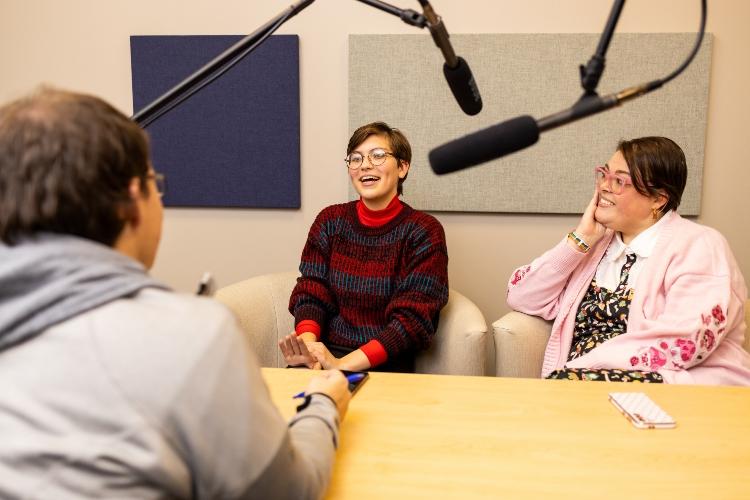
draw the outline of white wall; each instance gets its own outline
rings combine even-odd
[[[417,33],[398,19],[353,0],[318,0],[278,32],[300,34],[301,96],[302,210],[167,210],[162,249],[153,273],[180,290],[191,291],[204,270],[211,270],[222,286],[256,274],[295,269],[310,224],[321,207],[346,199],[348,177],[341,163],[347,140],[347,37],[349,33]],[[190,0],[133,0],[125,3],[95,0],[0,0],[0,102],[21,96],[42,82],[101,95],[129,114],[132,110],[128,37],[132,34],[240,34],[249,33],[288,6],[288,0],[228,0],[213,2]],[[716,227],[728,238],[746,277],[750,278],[750,209],[747,201],[750,184],[750,169],[747,165],[750,65],[750,2],[739,0],[710,0],[708,28],[715,35],[709,109],[701,223]],[[508,310],[504,302],[506,280],[513,268],[528,261],[558,241],[578,220],[573,216],[437,213],[448,234],[451,285],[473,299],[491,322]],[[601,0],[434,0],[434,6],[452,33],[558,33],[601,32],[612,4]],[[692,32],[698,27],[699,0],[631,0],[626,6],[619,24],[620,32]],[[418,9],[417,1],[390,0],[401,7]],[[588,60],[595,47],[569,64],[573,67]],[[372,54],[373,65],[389,54]],[[661,75],[644,75],[644,80]]]

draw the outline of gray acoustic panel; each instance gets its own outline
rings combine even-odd
[[[462,113],[442,76],[442,56],[428,35],[349,35],[349,132],[363,124],[380,119],[404,131],[413,146],[412,168],[404,187],[404,199],[417,209],[440,211],[553,213],[582,213],[593,191],[593,166],[607,162],[620,139],[659,134],[673,139],[684,149],[690,172],[680,211],[684,215],[699,215],[705,140],[712,37],[707,33],[696,59],[681,76],[655,92],[598,115],[543,133],[538,144],[507,157],[452,174],[437,177],[430,169],[426,156],[431,148],[458,137],[526,113],[538,119],[570,107],[581,95],[578,65],[586,63],[597,47],[599,34],[480,34],[450,36],[457,53],[469,61],[484,102],[484,109],[473,118]],[[648,34],[615,34],[608,52],[607,66],[598,88],[602,96],[667,75],[683,61],[695,42],[695,33]]]

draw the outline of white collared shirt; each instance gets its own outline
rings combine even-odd
[[[667,217],[663,217],[653,225],[639,234],[627,246],[623,241],[619,232],[616,232],[597,268],[595,277],[598,286],[605,288],[611,291],[616,289],[619,283],[621,270],[626,261],[626,255],[635,253],[636,260],[631,269],[627,280],[628,288],[634,288],[641,270],[652,253],[658,239],[659,233],[662,226],[662,221]]]

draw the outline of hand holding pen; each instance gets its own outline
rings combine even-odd
[[[354,374],[346,375],[346,379],[349,385],[350,384],[358,382],[365,378],[366,374],[364,373],[352,373]],[[292,397],[294,398],[301,398],[305,397],[305,390]]]
[[[348,387],[349,382],[342,372],[335,370],[326,370],[328,371],[316,372],[321,374],[311,379],[301,397],[305,394],[322,393],[331,398],[336,404],[341,418],[343,419],[348,407],[351,396]]]

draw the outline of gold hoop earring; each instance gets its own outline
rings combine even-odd
[[[652,216],[654,221],[658,220],[658,215],[659,211],[656,207],[652,208]]]

